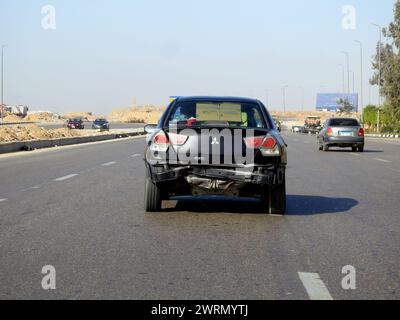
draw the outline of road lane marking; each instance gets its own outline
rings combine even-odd
[[[105,167],[113,165],[117,163],[118,162],[113,161],[111,162],[105,163],[101,165],[101,166]]]
[[[316,273],[305,273],[299,272],[298,274],[311,300],[333,300],[333,299],[325,285],[318,274]]]
[[[64,181],[72,178],[78,176],[78,174],[71,174],[69,175],[55,179],[52,181],[59,182]]]
[[[386,163],[390,163],[390,161],[383,159],[378,158],[374,158],[374,160]]]
[[[142,155],[140,154],[135,154],[130,157],[134,158],[139,157]]]
[[[7,199],[0,199],[0,203],[3,202],[7,201]]]
[[[360,157],[362,155],[355,153],[350,153],[351,155]]]

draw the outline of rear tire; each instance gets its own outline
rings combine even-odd
[[[352,147],[352,152],[357,152],[358,148],[356,147]]]
[[[149,178],[146,178],[145,185],[145,196],[144,200],[145,210],[147,212],[157,212],[161,211],[162,202],[161,193],[161,189],[154,184]]]
[[[318,149],[319,151],[323,151],[323,146],[320,142],[319,140],[318,143]]]
[[[279,185],[274,185],[267,188],[265,197],[265,201],[268,209],[268,213],[271,215],[285,215],[286,213],[287,206],[286,185],[286,178],[284,174],[284,177],[283,182]]]
[[[360,147],[358,147],[358,152],[364,152],[364,146]]]

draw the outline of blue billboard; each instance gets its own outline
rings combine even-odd
[[[358,94],[354,93],[353,94],[333,93],[319,93],[317,96],[317,105],[316,109],[319,111],[327,111],[334,112],[338,111],[341,107],[338,103],[341,99],[346,100],[353,106],[353,112],[358,112]]]

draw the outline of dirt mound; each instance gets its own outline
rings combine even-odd
[[[60,120],[60,117],[52,113],[46,112],[42,112],[38,113],[30,114],[28,116],[24,118],[25,121],[30,122],[51,122],[55,121]]]
[[[71,112],[63,115],[64,118],[67,119],[81,118],[82,119],[85,121],[94,121],[98,118],[101,118],[97,116],[90,112]]]
[[[0,142],[25,141],[45,139],[53,139],[60,138],[75,137],[84,136],[86,132],[63,129],[59,129],[47,130],[36,125],[25,125],[23,126],[8,126],[0,127]]]
[[[140,107],[134,107],[123,109],[117,109],[113,110],[111,114],[108,118],[109,121],[115,122],[136,123],[157,124],[162,114],[166,107],[148,106],[142,106]]]
[[[9,123],[13,123],[18,122],[25,121],[24,119],[18,116],[14,115],[8,115],[3,118],[3,121]]]

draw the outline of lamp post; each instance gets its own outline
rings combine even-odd
[[[342,64],[338,65],[342,68],[342,92],[344,96],[345,93],[345,76],[344,65]]]
[[[362,42],[358,40],[354,40],[354,42],[358,43],[360,47],[360,95],[361,117],[361,121],[364,122],[364,116],[363,112],[364,108],[364,92],[363,85],[364,81],[363,76],[363,46]]]
[[[343,54],[346,55],[347,59],[347,82],[348,86],[347,90],[348,89],[347,93],[350,93],[350,66],[349,57],[349,53],[345,51],[342,51]]]
[[[288,85],[287,85],[282,88],[283,92],[283,110],[285,114],[286,112],[286,90],[288,87]]]
[[[4,119],[3,120],[4,116],[4,48],[8,46],[6,45],[2,45],[1,48],[1,106],[1,123],[3,123]]]
[[[379,67],[378,84],[378,109],[377,126],[377,130],[379,134],[380,132],[380,117],[381,97],[381,75],[382,77],[381,70],[381,54],[382,34],[382,26],[381,26],[377,24],[373,23],[371,24],[379,29],[379,34],[378,53],[378,63]]]

